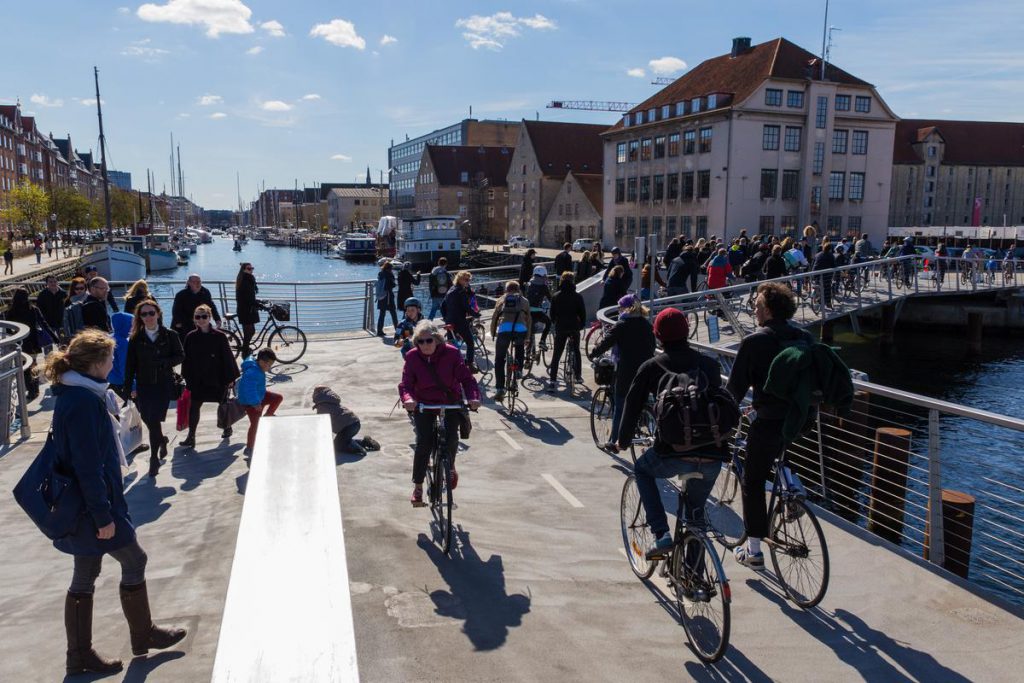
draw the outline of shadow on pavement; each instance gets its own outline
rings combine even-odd
[[[417,542],[436,566],[442,578],[449,585],[449,591],[433,591],[430,595],[438,615],[464,621],[463,630],[477,651],[493,650],[505,644],[510,627],[521,626],[523,616],[530,611],[531,597],[519,594],[507,595],[502,557],[494,554],[484,563],[469,542],[469,533],[457,528],[453,532],[452,558],[446,557],[424,533],[419,535]]]
[[[196,489],[205,479],[216,478],[226,470],[236,459],[236,453],[244,448],[244,444],[239,443],[224,447],[217,447],[203,451],[188,449],[178,449],[171,464],[171,472],[173,476],[181,480],[180,491],[190,491]]]
[[[159,481],[145,475],[139,482],[128,491],[125,497],[129,505],[133,525],[137,528],[157,520],[173,505],[167,500],[178,493],[173,486],[159,486]],[[166,473],[159,476],[169,477]]]
[[[574,438],[573,434],[553,418],[538,418],[528,413],[523,413],[510,417],[504,417],[518,426],[524,435],[532,439],[536,439],[546,444],[553,445],[563,445]]]
[[[967,683],[970,679],[936,661],[932,655],[912,648],[869,626],[859,617],[843,609],[836,609],[833,615],[819,607],[806,611],[792,606],[783,594],[757,579],[748,579],[746,583],[756,592],[776,603],[788,618],[833,651],[838,659],[854,668],[866,680],[907,681],[933,680],[948,683]]]
[[[158,667],[164,664],[184,657],[186,653],[179,651],[168,651],[159,653],[146,657],[139,657],[132,659],[125,672],[124,678],[122,679],[124,683],[134,683],[147,680],[148,676]]]

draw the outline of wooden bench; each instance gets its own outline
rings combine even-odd
[[[331,426],[328,415],[311,416],[277,416],[261,420],[250,468],[212,677],[215,683],[240,682],[255,683],[359,681],[346,559]]]

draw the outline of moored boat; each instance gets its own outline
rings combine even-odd
[[[429,269],[436,265],[438,259],[443,256],[448,259],[448,269],[457,268],[461,257],[462,245],[459,226],[460,218],[456,216],[436,216],[403,220],[398,231],[396,254],[399,260],[412,263],[414,269],[418,266]]]

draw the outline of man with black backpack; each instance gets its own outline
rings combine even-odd
[[[429,291],[431,299],[431,305],[428,317],[432,321],[440,309],[443,301],[452,283],[450,274],[447,270],[447,257],[440,257],[438,260],[438,265],[433,268],[429,276],[428,281]]]
[[[655,442],[636,463],[634,474],[647,522],[656,541],[645,553],[649,559],[661,558],[674,545],[656,480],[698,471],[703,478],[689,481],[685,494],[685,513],[688,520],[697,521],[703,513],[705,502],[713,487],[723,462],[729,459],[728,441],[739,420],[739,411],[735,401],[722,387],[721,368],[718,361],[691,348],[687,342],[689,332],[686,316],[674,307],[659,312],[654,324],[654,333],[665,351],[642,363],[627,394],[622,422],[616,437],[619,451],[631,445],[639,418],[650,394],[657,395]]]

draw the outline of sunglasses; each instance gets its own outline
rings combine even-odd
[[[432,337],[430,338],[420,338],[415,340],[416,345],[430,345],[435,343],[437,341]]]
[[[255,269],[253,268],[255,267],[249,266],[244,269],[245,270],[251,272]]]
[[[148,311],[144,311],[139,313],[138,315],[143,318],[152,317],[158,316],[157,315],[156,311],[150,310]]]
[[[194,318],[196,320],[204,320],[209,319],[210,316],[205,314],[201,314],[199,315],[195,315]]]
[[[79,292],[85,291],[86,288],[83,286],[76,286],[74,289],[74,291]]]

